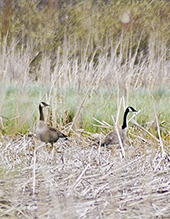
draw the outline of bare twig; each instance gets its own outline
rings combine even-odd
[[[74,187],[75,189],[76,185],[77,187],[80,182],[82,177],[86,171],[90,166],[90,164],[87,164],[87,165],[81,173],[77,179],[73,187]]]
[[[161,156],[162,154],[161,158],[155,168],[154,170],[155,172],[164,158],[165,158],[166,154],[164,150],[163,144],[160,132],[159,124],[156,112],[154,100],[153,101],[154,109],[155,117],[157,128],[158,135],[159,137],[159,141],[162,153]]]
[[[11,122],[10,119],[4,116],[1,116],[0,114],[0,117],[5,119],[9,121],[10,122]]]
[[[140,110],[136,112],[133,114],[133,115],[128,121],[129,123],[132,119],[133,121],[133,118],[137,116],[137,114],[138,114],[142,111]]]
[[[149,135],[155,140],[158,142],[159,142],[159,140],[147,130],[140,125],[133,119],[132,118],[131,123],[144,131]]]
[[[154,103],[154,108],[155,118],[157,127],[158,137],[159,135],[159,140],[162,151],[162,156],[165,152],[163,146],[162,138],[161,137],[159,125],[158,120],[156,113],[155,105]]]
[[[83,107],[83,105],[88,95],[89,91],[91,88],[96,77],[97,76],[95,76],[92,81],[83,99],[77,111],[75,116],[74,117],[72,124],[70,128],[70,130],[74,129],[74,127],[80,114],[81,110]]]
[[[105,126],[103,122],[100,121],[93,117],[91,118],[96,121],[102,125]]]
[[[44,146],[44,143],[40,145],[36,148],[35,148],[34,152],[34,156],[33,171],[32,175],[33,183],[33,195],[35,195],[36,189],[36,154],[38,149]]]
[[[120,147],[122,151],[123,158],[125,158],[125,153],[123,145],[121,140],[117,126],[114,120],[114,117],[111,115],[112,120],[115,126],[115,127],[117,134],[120,146]]]

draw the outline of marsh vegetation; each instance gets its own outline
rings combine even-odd
[[[120,218],[170,218],[170,177],[169,173],[170,163],[170,140],[169,135],[170,125],[169,94],[170,70],[169,51],[170,31],[168,27],[170,18],[169,1],[108,1],[57,1],[14,1],[1,1],[1,7],[6,9],[0,11],[0,15],[3,21],[0,25],[1,30],[0,59],[0,201],[0,217],[5,218]],[[124,110],[127,106],[131,106],[140,112],[129,122],[128,134],[125,149],[125,158],[122,157],[122,150],[118,147],[102,147],[96,144],[97,139],[100,143],[104,137],[115,125],[114,120],[118,126],[122,124],[122,117]],[[55,127],[69,136],[69,141],[60,140],[55,143],[53,148],[37,140],[34,135],[38,119],[38,105],[42,100],[51,106],[44,111],[47,124]]]

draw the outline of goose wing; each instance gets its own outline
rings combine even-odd
[[[115,130],[111,131],[111,132],[107,134],[105,138],[101,144],[103,147],[103,145],[114,144],[119,144],[119,141],[118,136],[116,130]],[[124,129],[120,129],[119,132],[120,137],[123,144],[125,143],[126,139],[126,131],[128,130]]]
[[[60,138],[66,138],[67,140],[67,136],[58,130],[52,127],[49,127],[49,142],[55,142]]]
[[[105,145],[111,144],[115,144],[119,143],[118,137],[116,131],[114,131],[116,130],[112,131],[106,135],[106,136],[102,142],[101,144],[102,146]]]

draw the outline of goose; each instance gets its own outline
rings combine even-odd
[[[40,117],[36,131],[36,135],[38,139],[42,141],[42,142],[51,143],[51,144],[53,148],[53,143],[57,141],[60,138],[65,138],[65,140],[68,140],[67,136],[65,135],[61,132],[55,128],[50,126],[47,126],[44,121],[44,117],[43,110],[44,107],[49,106],[47,103],[43,102],[42,101],[39,105],[39,109]]]
[[[133,107],[129,106],[128,106],[125,111],[124,114],[123,120],[123,124],[121,128],[122,129],[118,129],[120,137],[121,140],[123,145],[125,145],[127,134],[127,128],[128,124],[127,123],[127,116],[129,112],[137,112]],[[114,130],[112,131],[106,135],[104,139],[101,143],[101,146],[103,146],[111,144],[119,144],[119,140],[116,130]]]

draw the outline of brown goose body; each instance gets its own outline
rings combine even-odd
[[[134,108],[129,106],[130,107],[127,107],[124,113],[123,122],[123,124],[120,130],[119,128],[118,130],[120,137],[121,140],[123,145],[125,145],[126,140],[127,136],[127,116],[129,112],[137,112]],[[101,141],[101,146],[112,144],[119,144],[119,140],[116,130],[114,130],[112,131],[106,135],[106,136],[102,142]]]
[[[119,144],[119,141],[118,136],[116,130],[115,130],[111,131],[111,132],[107,134],[105,138],[101,144],[102,146],[112,144]],[[118,129],[121,140],[123,145],[125,144],[127,137],[127,128],[125,129]]]
[[[67,136],[65,135],[61,132],[55,128],[50,126],[47,126],[44,121],[44,117],[43,113],[42,108],[46,106],[50,106],[44,102],[41,102],[39,105],[40,120],[39,121],[36,131],[36,135],[38,139],[42,141],[47,143],[51,143],[52,147],[53,145],[53,143],[57,141],[60,138],[65,138],[67,141]]]

